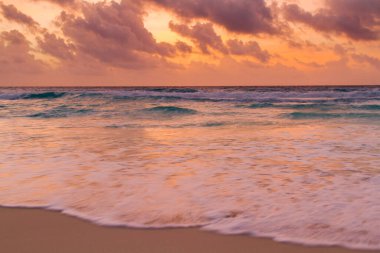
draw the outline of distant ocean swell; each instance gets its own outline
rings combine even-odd
[[[182,227],[198,227],[226,234],[246,234],[311,245],[335,245],[364,249],[380,249],[380,137],[380,87],[307,87],[179,88],[144,88],[0,88],[0,206],[40,207],[57,210],[104,225],[149,228]]]
[[[170,100],[190,100],[203,102],[207,101],[216,102],[220,101],[231,102],[242,102],[257,101],[265,103],[276,102],[316,102],[320,103],[327,102],[351,102],[376,101],[380,99],[380,88],[375,87],[369,88],[348,88],[343,91],[339,88],[332,89],[326,88],[298,88],[297,90],[289,88],[243,88],[239,89],[227,88],[200,88],[196,89],[184,88],[150,88],[144,89],[130,88],[109,90],[105,89],[88,89],[84,90],[78,89],[65,90],[59,89],[53,90],[41,89],[26,93],[25,89],[11,89],[0,91],[0,100],[35,99],[55,99],[65,97],[84,97],[139,100],[145,99]]]
[[[380,113],[326,113],[306,112],[294,112],[286,115],[290,117],[290,118],[295,119],[326,119],[339,118],[358,119],[362,118],[373,119],[380,119]]]
[[[36,118],[56,118],[85,116],[89,114],[96,114],[103,111],[97,111],[96,107],[101,108],[106,104],[135,102],[149,105],[150,101],[164,104],[135,110],[143,114],[152,113],[175,116],[186,115],[193,115],[199,112],[194,108],[177,106],[178,103],[194,102],[215,104],[219,102],[226,103],[232,103],[238,108],[243,108],[259,110],[269,109],[286,110],[295,110],[291,112],[285,112],[276,116],[280,117],[284,115],[291,119],[309,119],[318,118],[322,119],[337,118],[364,118],[375,119],[379,118],[380,102],[380,88],[375,87],[371,88],[304,88],[295,89],[287,88],[243,88],[239,89],[229,88],[156,88],[138,89],[134,88],[122,89],[65,89],[44,89],[36,89],[31,92],[24,89],[7,89],[0,91],[0,108],[10,107],[6,102],[19,100],[32,101],[41,101],[48,107],[49,103],[53,105],[55,100],[62,101],[60,105],[48,108],[42,108],[35,112],[29,114],[26,109],[24,114],[16,114],[14,115]],[[73,108],[64,102],[79,104],[85,101],[81,108]],[[127,106],[126,111],[132,111]],[[27,107],[27,103],[22,104]],[[12,116],[12,113],[6,115]]]
[[[325,106],[314,106],[309,108],[315,109],[314,111],[306,110],[310,107],[294,106],[288,106],[284,107],[271,107],[273,108],[304,109],[306,111],[296,111],[289,113],[280,114],[276,117],[280,117],[284,116],[294,120],[305,119],[356,119],[380,119],[380,113],[375,113],[372,111],[378,111],[377,106],[360,107],[354,106],[346,109],[359,110],[362,112],[353,112],[347,113],[341,112],[337,113],[331,112],[325,112]],[[97,111],[92,108],[83,109],[66,106],[60,106],[37,112],[31,114],[21,115],[21,116],[33,118],[58,118],[75,117],[86,116],[98,113]],[[173,106],[160,106],[135,111],[134,114],[147,115],[153,116],[158,120],[162,117],[172,117],[189,116],[197,114],[199,112],[193,109]],[[218,126],[225,125],[225,123],[206,123],[206,126]],[[259,108],[268,108],[265,104],[264,106]],[[247,121],[241,121],[242,125]],[[0,108],[5,108],[5,106],[0,106]],[[369,112],[365,112],[363,111],[371,111]]]
[[[27,115],[27,117],[36,118],[57,118],[68,117],[84,115],[88,115],[88,114],[93,112],[93,110],[91,109],[77,109],[67,106],[59,106],[45,111]]]

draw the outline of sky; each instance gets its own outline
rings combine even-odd
[[[278,85],[380,85],[380,0],[118,0],[0,0],[0,86],[175,86]]]

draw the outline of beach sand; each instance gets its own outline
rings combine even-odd
[[[130,253],[201,253],[205,252],[212,253],[256,253],[302,253],[339,253],[380,252],[380,251],[369,251],[351,250],[334,247],[308,247],[291,244],[275,242],[269,239],[259,239],[246,236],[226,236],[211,232],[201,231],[197,229],[161,229],[157,230],[135,229],[116,227],[104,227],[79,219],[62,214],[58,212],[35,209],[9,208],[0,208],[0,252],[5,253]]]

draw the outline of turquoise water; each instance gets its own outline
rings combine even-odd
[[[247,234],[312,245],[338,245],[355,248],[380,249],[380,126],[380,87],[363,87],[203,88],[0,88],[0,206],[40,207],[58,210],[101,224],[149,228],[197,226],[225,234]]]

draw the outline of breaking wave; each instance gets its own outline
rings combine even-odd
[[[60,98],[66,95],[66,93],[64,92],[45,92],[41,93],[37,93],[25,94],[20,97],[23,99],[51,99]]]

